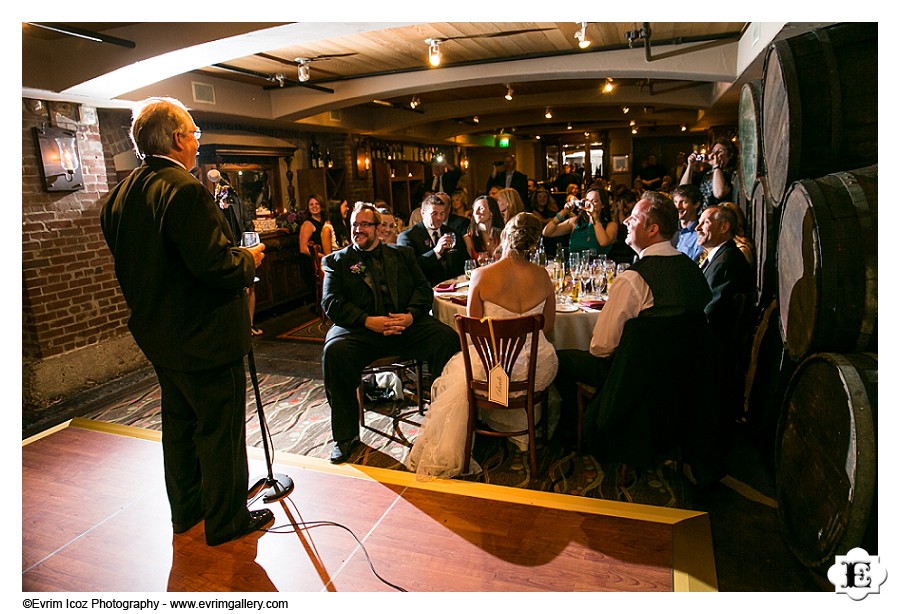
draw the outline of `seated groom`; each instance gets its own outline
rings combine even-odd
[[[449,200],[445,203],[437,194],[426,197],[422,204],[422,221],[399,234],[397,241],[398,245],[412,247],[417,257],[417,261],[425,276],[432,287],[442,282],[463,274],[466,251],[461,235],[455,232],[451,226],[446,223],[450,212]]]
[[[432,376],[438,376],[451,356],[460,350],[457,332],[430,315],[433,302],[433,289],[417,264],[415,254],[409,248],[381,243],[376,233],[382,218],[372,204],[358,202],[351,215],[351,245],[323,257],[324,278],[322,307],[333,324],[326,336],[323,352],[323,373],[327,399],[331,409],[332,432],[335,443],[329,459],[334,463],[345,462],[359,442],[358,403],[356,393],[363,369],[374,360],[393,355],[427,361]]]

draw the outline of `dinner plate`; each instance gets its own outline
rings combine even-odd
[[[575,312],[579,310],[578,306],[574,304],[556,304],[556,311],[562,313],[570,313]]]

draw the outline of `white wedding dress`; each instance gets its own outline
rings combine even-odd
[[[467,386],[463,356],[460,351],[448,361],[441,375],[432,384],[432,401],[422,428],[406,461],[406,466],[422,480],[434,477],[451,478],[461,473],[464,460],[466,435],[468,414]],[[535,385],[535,392],[544,390],[552,383],[557,371],[556,350],[541,331],[539,336]],[[509,431],[526,429],[527,420],[524,410],[482,410],[478,417],[493,429]],[[523,314],[512,312],[486,300],[484,317],[510,318],[543,313],[545,301]],[[518,358],[513,370],[512,379],[521,379],[527,374],[529,356],[524,350]],[[476,352],[470,346],[472,367],[477,377],[484,378],[483,368]],[[528,435],[509,438],[522,450],[527,449]],[[481,473],[481,468],[471,459],[469,474]],[[535,420],[537,424],[544,408],[535,404]]]

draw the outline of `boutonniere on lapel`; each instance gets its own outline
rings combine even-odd
[[[353,265],[349,269],[352,274],[361,275],[365,274],[366,270],[366,266],[362,262],[358,262]]]

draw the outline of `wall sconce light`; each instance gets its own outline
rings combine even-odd
[[[535,135],[535,139],[537,140],[541,140],[541,135]]]
[[[546,112],[545,113],[545,118],[548,119],[552,119],[553,116],[550,108],[547,108]]]
[[[513,98],[513,90],[511,86],[512,85],[507,84],[507,92],[504,97],[507,101],[511,101]]]
[[[579,48],[584,49],[588,48],[592,42],[586,37],[586,29],[588,22],[580,22],[581,25],[580,30],[575,33],[575,37],[578,42]]]
[[[75,132],[53,127],[34,128],[34,133],[36,138],[41,159],[41,167],[45,191],[49,192],[62,191],[77,191],[84,188],[83,174],[77,147]]]
[[[609,77],[606,81],[602,88],[602,92],[607,94],[612,92],[614,88],[613,82],[613,78]]]
[[[442,58],[440,48],[440,44],[445,41],[441,39],[437,39],[427,38],[424,42],[429,45],[428,54],[429,64],[433,67],[439,66]]]
[[[366,144],[359,144],[356,149],[356,169],[358,178],[367,178],[371,167],[371,160]]]
[[[310,78],[310,71],[309,64],[310,60],[307,58],[295,58],[295,62],[298,62],[298,77],[299,81],[303,82],[307,82]]]

